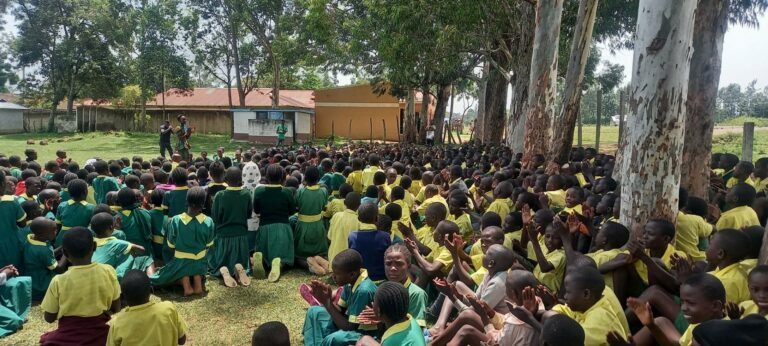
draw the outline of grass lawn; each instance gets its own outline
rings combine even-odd
[[[265,281],[256,281],[248,288],[227,289],[215,280],[209,281],[207,297],[200,299],[188,299],[180,296],[178,292],[158,292],[157,297],[175,302],[189,325],[188,345],[244,345],[250,343],[250,336],[255,327],[264,322],[278,320],[286,324],[291,332],[292,344],[301,345],[303,320],[307,305],[300,297],[297,291],[298,285],[311,279],[312,275],[298,270],[293,270],[286,273],[278,283],[270,284]],[[22,155],[24,150],[29,147],[37,149],[41,162],[55,158],[55,151],[59,149],[66,150],[72,159],[82,163],[87,159],[96,156],[107,159],[140,155],[145,158],[156,157],[158,153],[158,137],[154,134],[124,133],[89,133],[69,135],[36,134],[0,135],[0,153]],[[34,307],[23,330],[3,340],[0,344],[17,345],[35,345],[41,334],[54,328],[43,321],[43,314],[39,307]],[[217,147],[222,146],[230,153],[239,146],[249,146],[242,143],[231,143],[227,136],[197,134],[192,138],[193,152],[207,151],[212,155]],[[725,133],[716,136],[713,142],[713,151],[741,154],[741,133]],[[601,151],[615,151],[618,139],[618,127],[606,126],[601,129]],[[758,129],[755,134],[754,159],[768,155],[768,129]],[[594,146],[595,126],[583,126],[583,146]],[[47,146],[25,144],[28,139],[50,141]]]

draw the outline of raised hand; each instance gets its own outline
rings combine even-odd
[[[744,313],[744,308],[738,306],[736,303],[732,302],[728,302],[725,308],[727,316],[732,320],[737,320],[741,318],[741,317]]]
[[[644,251],[645,249],[644,245],[642,245],[639,241],[633,240],[627,244],[627,249],[631,256],[635,258],[642,258],[643,256],[647,256]]]
[[[634,312],[638,319],[644,326],[648,326],[654,323],[654,317],[649,303],[645,302],[633,297],[629,297],[627,300],[627,306]]]
[[[551,292],[546,286],[542,285],[538,285],[536,288],[536,294],[542,301],[546,309],[548,310],[558,302],[557,298],[554,293]]]
[[[444,237],[444,245],[447,250],[452,254],[456,253],[457,249],[455,245],[453,237],[450,235],[446,234]]]
[[[466,243],[463,238],[459,235],[458,234],[454,234],[453,241],[453,243],[456,249],[462,250],[465,248],[466,244]]]
[[[381,322],[380,321],[377,316],[373,310],[370,306],[366,306],[366,307],[358,316],[358,320],[360,324],[367,325],[377,325]]]
[[[549,207],[549,200],[546,194],[545,193],[541,193],[540,197],[539,195],[539,200],[542,208],[547,208]]]
[[[310,286],[313,296],[322,304],[327,304],[331,301],[332,294],[330,286],[324,283],[317,280],[313,280],[310,282]]]
[[[567,220],[568,231],[572,234],[578,232],[582,224],[574,212],[573,214],[569,214]]]
[[[403,236],[407,238],[413,235],[414,234],[412,229],[410,225],[411,224],[407,225],[403,223],[398,221],[398,229],[403,235]]]
[[[693,261],[690,257],[685,257],[674,254],[670,258],[671,269],[673,273],[679,282],[685,281],[690,275],[695,273],[696,271]]]
[[[404,241],[405,245],[412,254],[414,255],[418,253],[418,246],[414,240],[407,238],[405,238]]]
[[[454,291],[455,293],[455,288],[452,283],[447,282],[444,278],[440,278],[433,279],[433,283],[438,292],[443,294],[453,300],[455,299]]]
[[[530,207],[528,204],[524,204],[521,209],[522,218],[523,222],[523,225],[527,225],[531,223],[532,221],[532,216],[530,212]]]
[[[532,313],[536,313],[539,309],[539,305],[537,299],[535,288],[530,286],[523,289],[522,293],[523,303],[523,308]]]

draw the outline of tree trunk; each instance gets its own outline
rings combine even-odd
[[[529,95],[530,69],[532,59],[534,32],[535,34],[535,7],[527,3],[520,3],[519,9],[520,14],[513,28],[514,32],[514,49],[516,49],[516,53],[513,57],[513,65],[512,67],[514,82],[512,97],[512,105],[510,108],[510,115],[507,132],[507,144],[515,154],[523,152],[525,135],[527,102]]]
[[[478,100],[478,105],[476,118],[474,126],[473,137],[477,139],[482,143],[484,123],[485,118],[486,110],[485,100],[488,83],[488,78],[490,71],[490,63],[486,61],[483,63],[482,78],[478,84],[477,94]]]
[[[501,71],[492,67],[488,78],[488,82],[485,97],[486,97],[485,104],[486,105],[482,143],[497,144],[501,144],[505,121],[506,99],[509,83]]]
[[[246,93],[242,82],[241,67],[241,63],[239,55],[239,48],[236,29],[234,26],[234,20],[231,25],[230,41],[230,45],[232,50],[232,54],[233,62],[235,73],[235,80],[238,93],[238,103],[240,107],[245,107],[245,103]]]
[[[729,0],[700,0],[696,13],[693,37],[693,46],[694,50],[691,60],[688,88],[685,136],[683,154],[681,162],[681,185],[688,190],[690,196],[708,198],[711,152],[717,94],[720,80],[724,37],[728,24],[728,18]]]
[[[421,108],[419,116],[420,120],[420,124],[417,128],[418,132],[418,143],[424,144],[426,139],[426,128],[429,124],[429,104],[430,100],[429,93],[429,85],[426,84],[422,86],[422,101]]]
[[[596,114],[595,141],[595,145],[594,149],[599,153],[600,141],[601,128],[602,122],[602,95],[603,91],[601,87],[598,87],[596,93]]]
[[[577,144],[579,148],[583,147],[583,143],[582,138],[583,140],[582,131],[582,118],[581,114],[579,114],[577,120],[578,120],[577,127]]]
[[[633,237],[641,236],[644,225],[650,220],[660,218],[674,222],[678,211],[678,203],[686,108],[686,104],[693,32],[694,14],[697,4],[697,0],[641,0],[638,14],[629,104],[632,117],[628,119],[620,167],[622,171],[621,190],[621,223],[632,229]]]
[[[453,137],[453,125],[454,103],[454,97],[455,97],[453,84],[451,84],[450,89],[450,101],[448,123],[448,129],[445,131],[449,134],[448,140],[451,144],[455,143],[455,141]]]
[[[450,99],[451,89],[451,84],[438,86],[438,89],[435,112],[433,120],[433,124],[435,125],[435,139],[441,143],[443,143],[443,139],[445,118],[448,103]]]
[[[276,57],[272,54],[273,69],[273,73],[272,104],[272,108],[275,109],[279,108],[279,103],[280,81],[280,64]]]
[[[625,105],[626,95],[625,88],[621,87],[619,95],[619,119],[618,138],[620,143],[623,136],[625,116],[626,112],[625,111]]]
[[[406,105],[404,131],[404,138],[406,143],[416,143],[418,131],[416,124],[415,99],[415,91],[411,88],[406,96]]]
[[[538,0],[536,10],[536,25],[533,48],[529,86],[529,95],[527,103],[526,126],[523,156],[523,164],[527,164],[534,155],[540,154],[547,155],[551,137],[551,122],[554,112],[556,93],[556,85],[558,54],[558,46],[562,11],[563,7],[563,0]]]
[[[592,33],[598,4],[598,0],[580,0],[576,25],[574,29],[573,38],[565,83],[565,90],[563,94],[563,107],[559,115],[554,122],[555,126],[554,137],[550,154],[550,158],[560,164],[568,162],[573,142],[574,126],[579,112],[583,78],[592,40]]]

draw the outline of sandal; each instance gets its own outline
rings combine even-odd
[[[243,266],[239,263],[238,262],[235,266],[237,277],[238,280],[241,285],[245,286],[249,286],[251,282],[249,276],[248,276],[246,271]]]
[[[299,292],[302,298],[311,306],[319,306],[321,305],[313,295],[312,295],[310,286],[304,283],[300,285],[299,286]]]
[[[227,267],[221,267],[219,270],[222,276],[222,278],[226,287],[237,287],[237,283],[236,281],[231,275]]]
[[[269,275],[268,276],[268,281],[273,283],[278,281],[281,275],[281,262],[280,258],[274,258],[271,264],[272,264]]]

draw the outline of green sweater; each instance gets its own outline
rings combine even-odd
[[[229,187],[222,191],[218,192],[214,197],[211,216],[214,222],[216,230],[214,234],[218,237],[229,237],[247,235],[247,221],[251,216],[253,209],[250,192],[239,187]]]
[[[255,190],[254,195],[253,209],[255,213],[260,214],[260,225],[266,225],[276,223],[289,223],[288,218],[296,212],[296,207],[292,191],[281,186],[267,185],[262,185]]]

